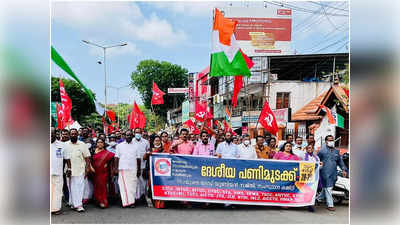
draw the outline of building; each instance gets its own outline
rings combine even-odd
[[[233,77],[213,77],[208,79],[206,84],[210,85],[209,92],[209,108],[214,114],[214,119],[223,120],[225,116],[225,107],[228,107],[232,113],[231,122],[235,132],[241,134],[243,130],[246,131],[253,137],[257,135],[263,135],[267,132],[256,122],[266,100],[277,117],[279,129],[278,138],[281,139],[288,133],[299,134],[304,137],[309,131],[305,127],[299,126],[291,120],[291,113],[298,110],[311,100],[319,96],[330,89],[334,76],[339,72],[346,69],[349,56],[346,52],[337,54],[288,55],[284,56],[274,56],[252,57],[252,59],[255,64],[251,70],[252,74],[251,78],[244,78],[244,86],[239,94],[237,107],[232,110]]]
[[[316,147],[319,148],[324,142],[325,135],[334,135],[336,142],[336,146],[342,149],[347,149],[349,144],[349,95],[342,86],[340,86],[338,80],[326,91],[306,104],[292,115],[292,121],[294,121],[297,128],[301,127],[307,130],[309,134],[313,134],[316,141]],[[323,110],[321,106],[327,107],[335,120],[333,124],[329,122],[329,114]]]

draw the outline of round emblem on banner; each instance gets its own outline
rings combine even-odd
[[[169,158],[159,158],[155,159],[154,172],[155,170],[155,176],[171,176],[171,159]]]

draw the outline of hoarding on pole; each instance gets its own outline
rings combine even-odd
[[[223,9],[225,17],[232,19],[238,22],[235,32],[235,37],[239,44],[243,52],[250,56],[282,55],[292,54],[290,49],[292,25],[292,11],[289,9],[238,7],[228,7]]]

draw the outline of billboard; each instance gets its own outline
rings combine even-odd
[[[235,32],[235,37],[244,53],[251,56],[282,55],[291,54],[290,49],[292,22],[292,11],[289,9],[263,8],[228,7],[223,9],[225,17],[229,18],[238,22]]]
[[[189,92],[189,88],[168,88],[168,93],[171,94],[176,94],[187,93]]]

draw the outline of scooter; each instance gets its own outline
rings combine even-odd
[[[344,176],[341,169],[338,166],[338,174],[336,183],[332,190],[332,196],[334,204],[341,204],[343,200],[349,200],[350,183],[350,179],[348,177],[344,177]]]
[[[332,195],[333,201],[335,205],[341,204],[343,200],[349,200],[350,182],[349,176],[347,173],[347,177],[344,176],[342,171],[339,166],[338,168],[337,166],[337,172],[338,174],[336,183],[332,190]],[[317,194],[318,197],[321,191],[321,190],[319,187],[319,190]]]

